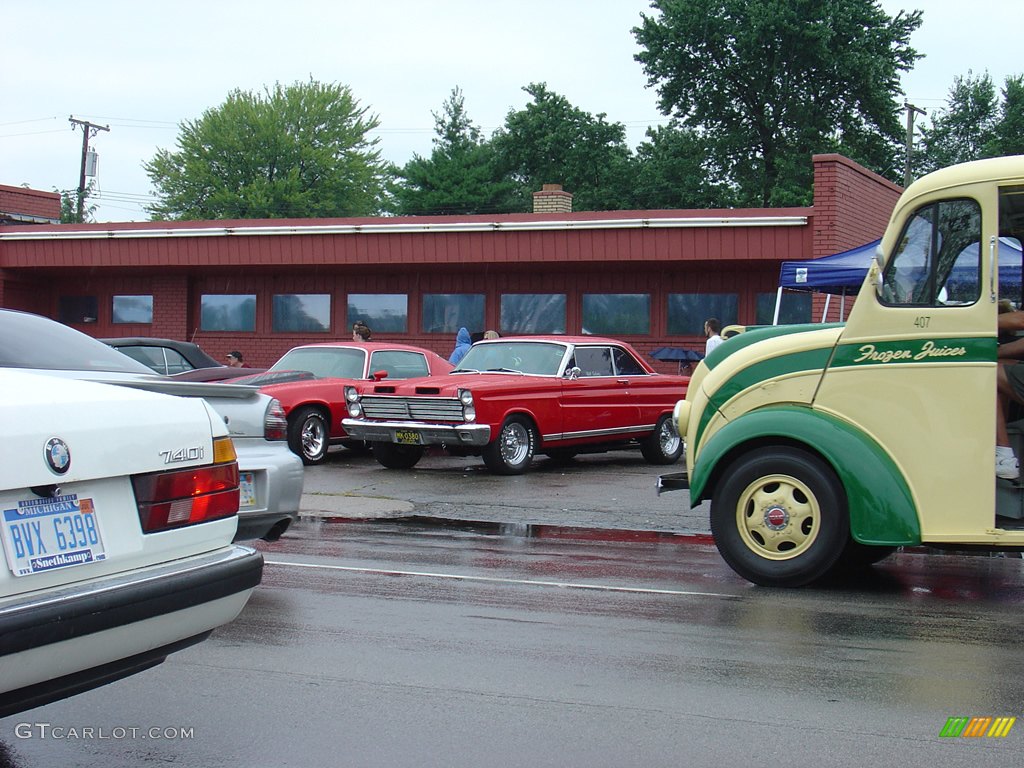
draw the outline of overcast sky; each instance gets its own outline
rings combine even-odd
[[[489,136],[512,109],[520,109],[528,102],[522,86],[541,81],[579,108],[626,125],[630,147],[637,147],[649,125],[665,122],[634,56],[638,49],[631,30],[650,9],[648,0],[280,0],[177,0],[170,2],[127,0],[0,0],[0,89],[0,183],[45,190],[78,188],[82,130],[73,131],[68,116],[110,127],[90,141],[99,154],[97,184],[104,197],[95,214],[98,221],[147,220],[142,207],[152,190],[141,165],[160,148],[174,149],[178,125],[222,104],[230,90],[261,91],[264,85],[314,80],[347,84],[360,103],[380,118],[379,146],[385,158],[402,166],[415,153],[430,155],[434,116],[455,86],[462,88],[469,117]],[[999,87],[1007,75],[1024,73],[1014,46],[996,37],[1019,26],[1021,0],[881,0],[886,12],[922,8],[925,21],[910,43],[926,56],[903,81],[910,102],[931,112],[943,106],[954,76],[987,71]]]

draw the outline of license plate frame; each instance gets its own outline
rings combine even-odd
[[[395,429],[395,443],[403,445],[418,445],[422,444],[422,439],[421,434],[418,430],[404,429]]]
[[[73,567],[103,560],[107,557],[100,530],[98,515],[92,498],[79,498],[78,494],[68,494],[50,498],[21,499],[13,508],[5,504],[0,517],[3,544],[9,568],[15,577],[28,576],[68,567]]]

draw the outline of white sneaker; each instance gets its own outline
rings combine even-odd
[[[1001,456],[996,454],[996,476],[1008,480],[1017,480],[1020,476],[1020,472],[1018,459],[1014,456]]]

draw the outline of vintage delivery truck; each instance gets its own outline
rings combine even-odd
[[[1024,155],[979,161],[939,170],[911,184],[900,197],[846,323],[749,328],[724,342],[699,365],[673,415],[686,444],[686,471],[659,478],[659,491],[688,488],[691,506],[710,500],[710,527],[720,554],[738,574],[762,586],[800,586],[834,572],[870,565],[903,545],[1008,550],[1024,548],[1024,490],[1019,481],[995,477],[999,299],[1020,303],[1020,268],[999,270],[1000,257],[1018,253],[1024,236]],[[1021,414],[1011,406],[1009,428],[1018,458],[1023,456]]]

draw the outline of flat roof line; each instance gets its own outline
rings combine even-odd
[[[269,226],[165,228],[72,230],[4,233],[0,228],[0,240],[126,239],[153,238],[253,236],[334,235],[482,232],[500,232],[564,230],[660,228],[713,228],[803,226],[807,224],[807,216],[755,216],[751,217],[691,217],[557,221],[489,222],[346,224],[324,224]]]

